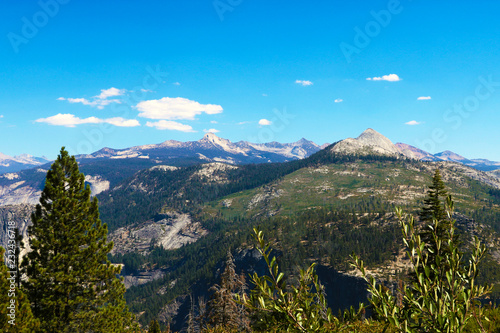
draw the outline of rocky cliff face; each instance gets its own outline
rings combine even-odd
[[[34,209],[33,205],[22,204],[24,205],[16,205],[0,206],[0,246],[5,248],[8,242],[8,236],[7,232],[9,224],[9,222],[14,223],[15,227],[19,229],[20,232],[23,236],[23,240],[25,245],[25,249],[21,253],[22,257],[29,249],[27,238],[27,230],[29,225],[31,225],[31,220],[30,216]]]
[[[137,226],[129,226],[117,229],[109,235],[108,240],[115,242],[111,253],[115,254],[119,253],[122,254],[130,252],[137,252],[144,253],[148,251],[151,245],[161,246],[166,249],[176,249],[182,247],[183,245],[195,242],[200,238],[206,235],[207,231],[201,227],[200,222],[194,222],[188,214],[181,214],[177,212],[170,212],[166,214],[159,214],[156,221],[149,221]]]
[[[493,177],[494,177],[500,181],[500,169],[496,170],[488,172],[489,175]]]

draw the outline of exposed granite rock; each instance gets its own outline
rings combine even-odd
[[[114,242],[113,254],[120,253],[125,253],[137,251],[141,253],[147,253],[151,245],[162,246],[166,249],[174,249],[179,248],[186,244],[192,243],[207,234],[206,230],[202,228],[200,222],[193,222],[188,214],[182,214],[175,212],[171,212],[168,214],[159,214],[156,221],[151,220],[140,225],[123,227],[114,231],[109,235],[108,239]]]
[[[332,147],[331,151],[335,153],[352,154],[359,154],[363,155],[375,153],[375,154],[390,155],[394,155],[398,156],[402,154],[399,149],[386,137],[374,130],[369,128],[355,139],[351,138],[348,138],[339,142]]]

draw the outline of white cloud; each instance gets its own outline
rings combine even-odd
[[[410,121],[405,123],[406,125],[415,126],[413,125],[418,125],[422,124],[422,122],[414,121],[416,120],[412,120]]]
[[[153,90],[152,90],[141,88],[140,91],[145,93],[154,92]]]
[[[260,119],[258,123],[259,125],[263,126],[267,126],[272,124],[272,122],[266,119]]]
[[[335,99],[334,101],[335,103],[339,103],[343,102],[343,99]]]
[[[112,118],[106,119],[102,119],[95,117],[90,117],[82,119],[72,114],[60,114],[46,118],[41,118],[34,121],[40,123],[45,123],[56,126],[74,127],[77,125],[86,124],[90,124],[107,123],[115,126],[122,127],[133,127],[140,126],[140,124],[137,120],[133,119],[126,119],[119,117]]]
[[[418,97],[417,100],[431,100],[431,96],[420,96],[422,97]]]
[[[215,124],[219,123],[218,122],[214,120],[213,120],[211,121],[210,122],[210,123]]]
[[[110,97],[122,96],[126,93],[126,89],[118,89],[113,87],[108,89],[101,89],[101,94],[94,96],[92,100],[84,98],[70,98],[60,97],[56,100],[65,101],[73,104],[76,103],[81,103],[81,104],[102,109],[109,104],[114,103],[120,104],[122,102],[117,99],[107,99]]]
[[[3,118],[4,116],[5,115],[0,115],[0,118]]]
[[[204,113],[211,115],[214,114],[222,113],[223,109],[220,105],[208,104],[204,105],[194,101],[184,98],[177,97],[177,98],[164,97],[164,98],[157,100],[150,100],[139,102],[136,106],[139,111],[140,111],[139,116],[144,118],[153,119],[174,120],[178,119],[189,120],[194,120],[196,115]]]
[[[262,95],[263,97],[267,97],[269,95],[264,93]]]
[[[104,99],[107,99],[108,97],[112,97],[124,95],[126,92],[126,90],[124,89],[119,89],[112,87],[108,89],[101,89],[101,94],[94,97],[102,100]]]
[[[206,133],[216,133],[220,132],[219,130],[215,129],[211,128],[213,129],[208,129],[208,130],[206,129],[202,130]]]
[[[295,83],[298,84],[302,85],[303,86],[308,86],[313,85],[313,82],[312,82],[308,80],[296,80]]]
[[[135,119],[125,119],[121,117],[113,117],[115,118],[104,119],[103,122],[108,123],[115,126],[122,127],[133,127],[140,126],[140,123]]]
[[[370,81],[372,80],[375,81],[388,81],[392,82],[401,81],[402,79],[396,74],[390,74],[388,75],[384,75],[381,77],[377,77],[369,78],[365,79]]]
[[[153,127],[159,130],[173,130],[185,132],[195,132],[191,126],[176,122],[173,121],[161,120],[157,122],[148,122],[147,121],[146,126],[151,127]]]
[[[174,82],[173,85],[180,86],[181,84],[182,83],[176,82]]]
[[[238,122],[237,125],[242,125],[247,124],[252,122],[248,121],[240,121],[242,122]]]

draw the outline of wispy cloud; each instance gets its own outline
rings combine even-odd
[[[64,100],[69,102],[70,103],[79,103],[93,107],[97,107],[98,109],[102,109],[106,106],[112,103],[116,103],[120,104],[121,102],[120,100],[114,99],[99,100],[99,99],[91,101],[85,98],[67,98],[61,97],[57,99],[63,101],[65,101]]]
[[[422,97],[418,97],[417,100],[431,100],[431,96],[420,96]]]
[[[242,122],[238,122],[237,125],[242,125],[247,124],[252,122],[250,121],[240,121]]]
[[[262,94],[263,97],[267,97],[269,95],[265,93]]]
[[[109,98],[110,97],[120,96],[125,94],[127,90],[123,89],[119,89],[112,87],[108,89],[101,89],[101,94],[100,94],[94,97],[102,100]]]
[[[206,133],[216,133],[220,132],[219,130],[211,128],[212,129],[208,129],[208,130],[206,129],[202,130]]]
[[[272,124],[272,122],[266,119],[260,119],[258,123],[259,125],[264,126],[268,126]]]
[[[72,114],[63,114],[59,113],[59,114],[46,118],[42,118],[35,120],[35,122],[44,123],[55,126],[75,127],[76,125],[87,124],[92,124],[107,123],[115,126],[122,127],[133,127],[140,126],[140,123],[135,119],[125,119],[121,117],[117,117],[105,119],[101,119],[96,117],[80,118]]]
[[[56,100],[65,101],[72,103],[81,103],[81,104],[102,109],[109,104],[114,103],[120,104],[122,102],[117,99],[109,99],[109,97],[115,97],[124,95],[127,91],[124,89],[118,89],[113,87],[108,89],[102,89],[99,95],[95,96],[91,99],[83,98],[70,98],[60,97]]]
[[[335,99],[334,101],[335,103],[339,103],[343,102],[343,99]]]
[[[164,98],[156,100],[151,100],[143,101],[137,104],[136,108],[140,111],[139,116],[145,118],[151,119],[172,120],[182,119],[183,120],[194,120],[197,115],[204,113],[209,114],[209,115],[222,113],[223,109],[220,105],[208,104],[203,104],[184,98],[177,97],[177,98],[164,97]]]
[[[302,85],[303,86],[308,86],[313,85],[313,82],[312,82],[308,80],[296,80],[295,83],[298,84]]]
[[[0,115],[0,118],[3,118],[4,116],[5,115]]]
[[[153,127],[159,130],[171,130],[185,132],[195,132],[191,126],[177,122],[173,121],[161,120],[157,122],[148,122],[147,121],[146,126],[151,127]]]
[[[214,120],[211,120],[210,123],[215,124],[219,123],[218,122]]]
[[[412,120],[405,123],[407,125],[413,126],[422,124],[422,122],[419,122],[415,120]]]
[[[173,85],[180,86],[181,84],[182,83],[176,82],[174,82]]]
[[[396,74],[390,74],[388,75],[384,75],[380,77],[367,78],[366,80],[373,81],[386,81],[395,82],[403,80]]]

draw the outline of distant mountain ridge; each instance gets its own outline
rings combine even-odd
[[[233,164],[259,163],[272,162],[284,162],[304,158],[322,149],[315,143],[304,138],[296,142],[283,144],[278,142],[260,143],[252,143],[245,141],[241,141],[234,143],[229,140],[219,137],[213,133],[207,133],[203,138],[197,141],[182,142],[173,140],[169,140],[159,144],[155,144],[131,147],[126,149],[118,149],[104,148],[92,154],[75,156],[80,160],[105,158],[116,159],[132,158],[155,159],[162,160],[176,158],[198,158],[205,161],[218,162],[223,162]]]
[[[231,142],[212,133],[207,133],[201,140],[184,142],[173,140],[168,140],[158,144],[150,144],[121,149],[103,148],[91,154],[75,156],[81,165],[98,162],[104,167],[114,167],[116,160],[123,160],[123,163],[135,163],[136,169],[145,168],[160,164],[177,164],[173,161],[187,160],[184,164],[215,162],[234,164],[286,162],[305,158],[327,147],[337,153],[366,155],[372,153],[395,156],[401,155],[414,159],[434,162],[447,161],[460,163],[482,171],[491,171],[500,169],[500,162],[490,161],[486,159],[468,159],[450,151],[441,152],[434,155],[413,146],[403,143],[394,144],[386,137],[373,129],[369,128],[356,138],[350,138],[339,141],[333,145],[326,143],[321,146],[304,138],[292,143],[281,143],[276,141],[265,143],[253,143],[246,141]],[[23,170],[38,167],[51,161],[43,157],[35,157],[25,154],[13,157],[0,153],[0,174],[13,173]]]
[[[406,144],[400,143],[395,144],[405,156],[422,160],[423,161],[443,161],[456,162],[465,165],[469,166],[478,170],[485,171],[490,171],[500,169],[500,162],[491,161],[486,159],[468,159],[460,155],[448,150],[438,153],[433,155],[415,147]]]
[[[15,172],[41,165],[45,164],[50,161],[46,157],[37,157],[27,154],[22,154],[14,157],[0,153],[0,174],[4,173]]]

